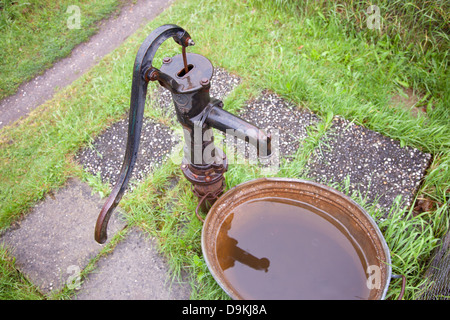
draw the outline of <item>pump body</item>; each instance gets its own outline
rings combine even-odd
[[[175,25],[164,25],[154,30],[145,40],[138,51],[134,65],[132,86],[130,102],[129,125],[126,151],[119,178],[98,217],[95,229],[95,238],[97,242],[104,243],[107,238],[107,226],[110,216],[122,197],[132,173],[135,164],[139,146],[148,81],[156,81],[171,92],[176,113],[177,119],[183,127],[185,143],[184,150],[184,156],[181,168],[184,175],[192,184],[194,194],[199,198],[199,207],[206,211],[223,192],[225,183],[224,174],[227,169],[227,162],[226,155],[218,148],[214,144],[211,128],[215,128],[228,134],[232,132],[256,146],[259,156],[265,157],[271,154],[271,140],[269,135],[252,124],[224,110],[223,104],[220,100],[210,97],[209,92],[214,69],[210,61],[203,56],[192,53],[186,53],[186,47],[194,44],[188,33],[180,27]],[[182,48],[182,53],[173,57],[164,58],[160,70],[152,66],[156,51],[163,42],[172,37]]]

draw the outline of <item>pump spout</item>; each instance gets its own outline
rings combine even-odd
[[[256,147],[258,156],[262,158],[267,157],[271,155],[271,138],[270,134],[266,134],[264,131],[252,124],[230,113],[218,106],[213,106],[209,112],[205,122],[210,126],[227,134],[231,134],[248,142]]]

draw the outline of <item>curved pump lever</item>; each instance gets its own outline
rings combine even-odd
[[[122,197],[132,173],[135,164],[138,151],[143,120],[143,115],[147,90],[147,85],[150,80],[159,80],[162,85],[172,91],[177,89],[177,83],[169,76],[161,72],[152,66],[153,59],[158,48],[164,41],[172,37],[176,43],[180,44],[183,48],[194,44],[189,35],[185,30],[178,26],[174,25],[163,25],[152,32],[145,40],[139,49],[134,63],[130,104],[129,123],[127,145],[124,160],[118,180],[102,209],[98,217],[95,229],[95,240],[100,243],[104,243],[107,238],[107,228],[108,222],[113,211],[120,201]]]

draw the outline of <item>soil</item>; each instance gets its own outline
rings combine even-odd
[[[419,114],[425,115],[427,111],[426,106],[418,104],[423,97],[420,93],[416,92],[410,88],[403,89],[403,94],[398,94],[393,96],[390,102],[392,107],[403,108],[411,113],[414,117],[418,117],[418,113]]]

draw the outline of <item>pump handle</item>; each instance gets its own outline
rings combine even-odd
[[[172,37],[181,47],[186,47],[193,44],[189,34],[182,28],[176,25],[169,24],[161,26],[156,29],[144,40],[137,53],[133,69],[133,74],[130,103],[129,124],[126,151],[119,178],[106,201],[98,217],[95,228],[95,240],[99,243],[104,243],[107,238],[107,228],[108,222],[113,211],[120,201],[125,191],[133,170],[136,160],[139,146],[148,82],[151,80],[160,80],[161,84],[171,83],[171,85],[176,86],[176,82],[167,75],[162,73],[157,69],[152,66],[153,60],[157,50],[164,41]]]

